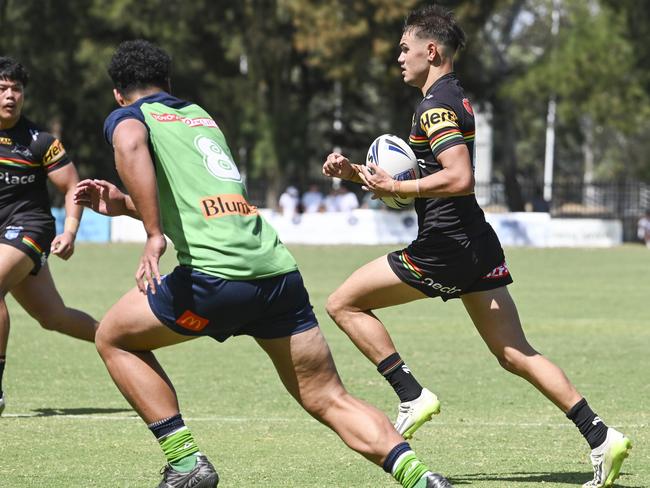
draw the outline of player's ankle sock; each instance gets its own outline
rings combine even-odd
[[[176,471],[183,472],[190,472],[195,466],[197,461],[197,457],[200,453],[195,441],[190,430],[185,426],[180,413],[172,417],[158,421],[148,425],[148,426],[158,441],[168,462]]]
[[[424,488],[426,484],[425,476],[431,472],[417,457],[410,447],[408,443],[404,442],[395,446],[388,454],[383,464],[383,469],[390,474],[401,484],[403,488]]]
[[[587,441],[591,449],[593,449],[601,445],[606,439],[608,427],[592,410],[584,397],[572,407],[566,414],[569,419],[573,421],[576,426]]]
[[[1,397],[3,393],[2,382],[5,366],[6,360],[6,356],[2,355],[1,357],[0,355],[0,397]]]
[[[423,388],[415,378],[398,353],[394,353],[383,360],[377,365],[378,372],[383,375],[390,384],[402,402],[410,401],[415,399],[420,396]]]

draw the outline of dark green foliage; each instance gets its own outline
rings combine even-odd
[[[114,48],[123,40],[144,38],[162,45],[173,57],[172,90],[177,96],[201,103],[215,118],[226,135],[257,203],[271,203],[289,181],[303,186],[320,177],[320,164],[327,153],[337,146],[358,161],[364,158],[369,141],[384,131],[407,136],[413,106],[420,93],[402,83],[396,57],[404,18],[409,9],[429,2],[421,1],[364,0],[360,2],[300,0],[192,0],[117,0],[110,2],[95,0],[1,0],[0,5],[0,55],[11,55],[22,61],[32,74],[25,105],[26,114],[59,134],[84,175],[116,180],[110,148],[103,141],[102,122],[115,105],[106,68]],[[561,23],[557,37],[550,34],[552,0],[439,1],[456,12],[469,41],[457,58],[456,69],[475,105],[491,104],[494,112],[494,178],[505,182],[512,209],[522,206],[517,183],[523,177],[541,182],[546,105],[550,95],[558,96],[558,176],[583,175],[586,160],[592,161],[594,176],[650,178],[650,166],[645,157],[648,151],[648,92],[650,88],[647,7],[643,1],[560,1]]]

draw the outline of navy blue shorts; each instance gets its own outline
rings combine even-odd
[[[206,274],[186,266],[178,266],[169,274],[163,277],[161,285],[156,287],[156,294],[148,293],[149,304],[154,314],[162,323],[179,334],[195,336],[209,336],[221,342],[232,336],[245,335],[263,339],[281,338],[303,332],[318,325],[300,273],[296,271],[274,277],[255,280],[229,280]]]

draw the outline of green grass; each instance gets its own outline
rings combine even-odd
[[[443,402],[443,413],[421,429],[411,445],[433,468],[449,476],[456,487],[489,488],[567,487],[579,485],[591,477],[587,445],[564,415],[525,382],[501,370],[482,343],[458,301],[428,300],[380,311],[400,351],[420,381],[438,393]],[[650,326],[649,299],[650,253],[638,245],[610,249],[511,249],[506,252],[515,281],[511,288],[531,342],[565,370],[601,417],[630,435],[635,446],[617,486],[632,488],[650,487]],[[5,384],[9,404],[0,422],[0,488],[12,487],[156,487],[164,460],[152,436],[114,387],[92,346],[42,329],[9,297],[12,325]],[[219,344],[206,338],[159,351],[159,357],[176,385],[184,414],[202,449],[216,463],[222,478],[221,487],[303,487],[376,488],[397,486],[388,475],[345,448],[334,434],[307,416],[283,390],[266,356],[246,337]],[[393,416],[397,405],[391,389],[324,314],[325,297],[356,267],[390,249],[381,247],[293,247],[319,318],[347,388]],[[53,257],[51,264],[57,284],[67,303],[100,317],[131,285],[141,247],[130,245],[80,245],[72,261],[64,263]],[[174,263],[171,251],[163,262],[168,271]]]

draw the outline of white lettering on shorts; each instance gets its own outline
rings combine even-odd
[[[424,278],[422,281],[425,285],[441,293],[453,295],[452,294],[460,293],[462,290],[458,288],[453,285],[449,286],[442,283],[436,282],[430,278]]]

